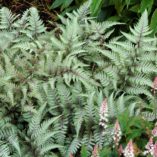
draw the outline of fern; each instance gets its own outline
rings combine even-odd
[[[105,147],[112,143],[111,134],[114,122],[121,113],[128,111],[129,116],[138,115],[145,112],[146,102],[152,104],[156,101],[151,91],[153,84],[154,77],[157,73],[156,62],[156,38],[151,37],[147,17],[147,11],[145,11],[139,21],[134,28],[130,28],[130,33],[121,32],[122,36],[112,38],[114,31],[113,26],[121,24],[116,22],[107,22],[100,23],[88,16],[90,0],[78,10],[67,14],[66,18],[59,15],[61,22],[53,31],[47,32],[45,27],[39,16],[37,9],[33,7],[25,11],[22,16],[13,14],[9,9],[3,7],[0,11],[0,109],[0,156],[7,156],[16,157],[20,156],[27,157],[70,156],[70,154],[77,156],[83,144],[86,148],[90,156],[94,146]],[[109,122],[104,136],[102,128],[99,124],[99,113],[100,105],[106,97],[109,110]],[[154,105],[151,110],[155,109]]]
[[[1,24],[0,28],[2,29],[6,29],[11,30],[13,26],[16,19],[17,19],[18,15],[11,14],[13,13],[7,8],[3,7],[0,11],[0,16],[1,20],[0,24]]]
[[[152,76],[157,74],[156,73],[156,65],[155,67],[156,60],[152,60],[148,57],[146,60],[146,55],[150,54],[150,57],[154,56],[155,59],[155,55],[156,47],[154,44],[155,38],[150,38],[149,36],[151,32],[149,29],[147,15],[147,11],[145,11],[137,24],[134,28],[130,28],[131,33],[126,33],[122,32],[123,36],[126,37],[126,40],[120,40],[112,41],[106,46],[110,49],[108,50],[102,49],[98,49],[99,52],[108,59],[109,59],[112,66],[117,68],[117,74],[119,78],[118,78],[117,82],[119,87],[126,92],[130,94],[140,95],[143,94],[149,97],[152,97],[150,90],[152,86]],[[124,87],[122,84],[121,80],[123,80]]]
[[[45,28],[42,21],[41,20],[38,14],[38,13],[37,9],[32,7],[31,9],[30,7],[30,15],[28,21],[28,30],[30,30],[30,32],[31,32],[33,36],[37,37],[38,34],[45,32]]]

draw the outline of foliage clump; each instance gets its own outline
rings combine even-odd
[[[105,22],[99,23],[89,16],[89,2],[87,2],[77,11],[67,14],[67,18],[60,16],[62,23],[57,26],[53,31],[48,32],[38,14],[37,9],[33,8],[28,9],[21,15],[15,15],[7,8],[0,9],[0,100],[0,151],[0,156],[44,157],[57,156],[64,156],[68,157],[74,155],[79,156],[79,150],[84,154],[91,155],[94,146],[97,145],[101,150],[104,146],[107,151],[117,154],[115,148],[106,149],[113,144],[114,140],[111,136],[113,132],[114,124],[118,118],[122,129],[121,145],[125,145],[130,140],[138,141],[142,136],[144,145],[150,134],[145,131],[152,130],[152,125],[148,123],[148,119],[143,119],[140,114],[150,110],[155,112],[156,94],[156,87],[153,82],[157,73],[156,38],[150,36],[151,32],[148,25],[147,11],[144,12],[139,21],[134,28],[130,28],[130,33],[122,32],[122,36],[112,37],[114,31],[113,27],[122,23],[114,22]],[[100,110],[101,105],[104,100],[108,111]],[[108,117],[99,125],[100,119]],[[143,143],[138,149],[144,150]],[[107,122],[106,128],[101,125]],[[101,113],[104,116],[100,117]]]

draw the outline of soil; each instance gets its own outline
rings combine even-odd
[[[0,7],[4,7],[4,6],[9,8],[12,12],[19,14],[20,12],[20,14],[24,12],[27,9],[33,6],[34,7],[36,7],[39,11],[41,19],[43,20],[46,25],[48,29],[49,30],[53,29],[55,26],[55,22],[57,19],[57,14],[61,11],[59,10],[51,10],[50,7],[53,2],[53,0],[0,0]]]

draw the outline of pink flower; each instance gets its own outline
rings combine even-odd
[[[74,157],[72,153],[71,152],[69,157]]]
[[[154,79],[153,84],[153,88],[152,86],[153,90],[153,92],[155,96],[155,92],[157,89],[157,75]]]
[[[118,123],[118,119],[115,124],[114,131],[113,139],[116,146],[118,146],[121,139],[122,134],[119,122]]]
[[[130,140],[127,145],[123,152],[124,156],[125,157],[135,157],[134,152],[134,150],[132,140]]]
[[[92,157],[99,157],[98,149],[97,145],[95,145],[92,153]]]
[[[104,114],[108,109],[107,104],[107,99],[104,99],[104,100],[101,105],[100,110],[100,114]]]
[[[157,157],[157,141],[154,146],[153,153],[153,157]]]
[[[120,145],[118,151],[118,155],[121,156],[123,152],[123,148],[122,145]]]
[[[155,126],[155,127],[152,131],[152,135],[155,137],[157,137],[157,126]]]
[[[145,150],[143,154],[145,155],[149,154],[153,155],[154,151],[154,148],[153,139],[152,136],[149,140],[149,141],[145,147],[146,148],[146,152]]]
[[[102,103],[100,109],[100,114],[99,112],[100,120],[99,125],[103,127],[105,130],[107,128],[108,116],[108,112],[107,99],[105,99]]]

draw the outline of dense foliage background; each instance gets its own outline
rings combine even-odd
[[[118,157],[122,156],[127,157],[142,156],[153,157],[157,157],[157,126],[156,122],[157,104],[157,56],[156,19],[156,1],[150,0],[149,1],[127,0],[108,1],[96,0],[86,2],[82,1],[69,0],[63,1],[59,0],[51,1],[14,1],[1,1],[0,18],[0,157],[100,157]]]

